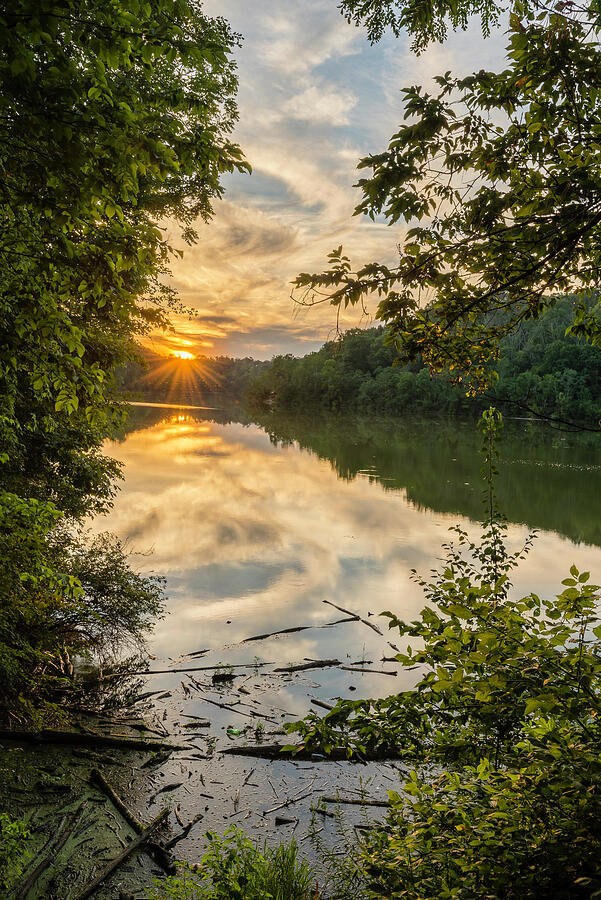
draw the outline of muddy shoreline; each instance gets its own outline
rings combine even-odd
[[[283,629],[246,638],[233,645],[195,651],[175,659],[152,660],[149,673],[135,672],[136,695],[128,706],[99,714],[78,714],[65,734],[49,731],[34,735],[0,734],[0,761],[7,813],[24,818],[32,833],[30,862],[11,897],[17,900],[76,900],[160,815],[164,817],[150,839],[143,843],[90,895],[104,900],[148,898],[154,882],[172,871],[173,859],[197,864],[202,855],[208,830],[220,833],[235,824],[257,842],[274,845],[295,837],[302,855],[320,870],[325,888],[324,852],[344,853],[345,843],[386,814],[387,790],[396,788],[405,768],[398,761],[385,760],[360,764],[334,758],[280,752],[281,745],[296,742],[293,735],[287,736],[282,726],[314,708],[328,710],[342,692],[336,690],[344,680],[352,697],[371,696],[375,678],[389,694],[399,681],[391,649],[378,623],[347,610],[345,619]],[[338,646],[350,649],[329,659],[294,658],[291,639],[309,627],[336,630]],[[104,679],[108,690],[125,676]],[[249,656],[258,646],[270,659]],[[363,641],[365,631],[369,636],[369,653]]]

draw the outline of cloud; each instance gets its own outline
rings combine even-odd
[[[359,52],[360,34],[346,24],[340,15],[330,15],[333,11],[330,2],[282,2],[270,4],[271,9],[263,14],[264,33],[270,35],[258,43],[257,52],[263,63],[282,74],[290,75],[309,72],[332,58],[338,58]]]
[[[300,93],[293,96],[283,105],[283,111],[293,118],[316,123],[323,123],[335,126],[341,126],[349,123],[349,111],[357,104],[357,99],[351,91],[342,91],[312,85]]]
[[[245,39],[238,53],[240,118],[235,135],[254,169],[251,176],[235,174],[224,176],[225,199],[216,201],[213,221],[198,224],[199,242],[195,247],[184,247],[184,259],[174,260],[172,284],[185,304],[197,311],[195,321],[174,317],[175,333],[158,336],[154,342],[164,350],[196,347],[196,352],[254,354],[266,357],[282,352],[300,353],[317,340],[327,340],[337,323],[336,310],[326,305],[300,311],[290,299],[291,283],[299,272],[323,272],[328,251],[342,244],[356,266],[374,260],[393,265],[404,228],[352,216],[361,194],[354,187],[359,158],[384,149],[403,116],[401,88],[410,83],[431,83],[431,76],[447,69],[465,72],[497,63],[505,39],[498,35],[489,42],[480,41],[477,24],[451,37],[443,47],[433,46],[419,58],[410,52],[408,39],[387,37],[378,45],[370,47],[363,32],[345,21],[333,0],[264,0],[255,6],[244,0],[205,0],[206,13],[226,16]],[[341,327],[360,325],[362,313],[351,310],[342,313]]]

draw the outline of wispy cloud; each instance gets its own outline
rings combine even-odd
[[[253,176],[229,176],[225,179],[226,199],[216,203],[213,222],[199,225],[200,241],[173,264],[173,284],[184,302],[198,312],[192,321],[180,316],[174,320],[175,333],[157,336],[154,345],[174,349],[185,341],[188,348],[203,353],[253,353],[266,358],[278,352],[298,352],[330,337],[337,320],[335,309],[327,306],[301,311],[290,299],[291,282],[299,271],[321,271],[327,252],[341,243],[358,264],[375,258],[393,264],[402,230],[351,215],[360,197],[353,185],[357,178],[356,164],[360,157],[384,148],[403,116],[401,88],[412,83],[431,83],[431,76],[448,68],[462,73],[498,62],[505,41],[500,33],[486,44],[479,40],[477,25],[452,37],[444,47],[433,47],[419,58],[410,53],[408,40],[388,38],[371,48],[361,30],[346,23],[332,0],[262,0],[259,9],[245,0],[204,0],[207,13],[226,16],[245,39],[238,55],[240,120],[236,135],[254,169]],[[341,325],[358,325],[362,313],[351,311],[342,315]]]
[[[311,85],[301,92],[293,96],[284,105],[282,110],[292,118],[315,123],[322,123],[332,126],[348,125],[350,121],[349,116],[350,112],[357,102],[355,95],[349,91],[341,91],[323,86]]]

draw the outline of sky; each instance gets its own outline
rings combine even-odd
[[[174,230],[169,239],[184,250],[183,260],[173,260],[171,284],[195,315],[173,317],[173,331],[154,335],[145,343],[163,355],[183,351],[196,355],[268,358],[284,353],[304,356],[337,334],[336,310],[332,306],[301,307],[291,299],[291,282],[300,271],[323,271],[327,254],[341,243],[355,265],[374,260],[393,265],[403,227],[352,215],[361,195],[353,185],[357,178],[356,165],[362,156],[383,150],[403,118],[402,87],[417,83],[432,86],[431,77],[449,70],[458,74],[501,65],[504,43],[502,28],[484,42],[476,20],[466,32],[453,33],[445,44],[434,46],[418,57],[411,52],[409,39],[389,36],[371,47],[362,28],[346,23],[333,0],[205,0],[206,13],[224,16],[244,40],[236,55],[239,78],[239,119],[234,136],[251,164],[254,172],[224,177],[225,196],[215,203],[212,222],[198,225],[199,239],[194,247],[185,247]],[[366,316],[354,309],[340,319],[342,329],[374,324],[375,303]]]

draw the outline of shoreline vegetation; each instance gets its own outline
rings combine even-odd
[[[549,420],[559,424],[598,431],[601,417],[601,350],[565,333],[574,315],[577,299],[567,296],[559,298],[535,321],[526,321],[500,342],[500,357],[495,366],[498,376],[485,391],[469,397],[464,382],[453,383],[453,371],[432,376],[421,360],[401,365],[396,364],[397,350],[387,342],[385,328],[354,329],[327,343],[318,351],[301,358],[278,356],[249,383],[245,400],[252,407],[302,412],[320,409],[353,413],[401,416],[407,414],[478,416],[492,402],[508,416]],[[597,308],[597,296],[588,300],[589,312]]]

